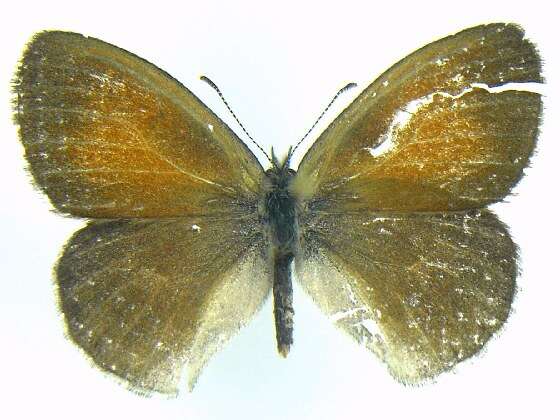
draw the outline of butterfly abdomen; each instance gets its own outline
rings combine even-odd
[[[288,353],[293,340],[293,319],[294,313],[293,306],[291,272],[291,265],[298,247],[298,228],[296,199],[292,196],[288,188],[290,181],[296,172],[283,168],[275,168],[267,171],[267,177],[270,182],[263,197],[262,214],[263,221],[270,246],[270,259],[273,266],[273,290],[275,323],[276,329],[277,347],[280,354],[285,357]]]

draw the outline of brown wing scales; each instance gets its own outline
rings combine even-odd
[[[15,81],[16,116],[30,169],[37,183],[46,193],[59,211],[85,217],[160,217],[234,211],[240,201],[254,201],[261,182],[262,170],[257,160],[232,131],[184,87],[158,68],[123,50],[98,40],[71,33],[45,32],[37,35],[28,46]]]
[[[319,207],[333,207],[340,211],[372,210],[423,211],[457,210],[479,208],[502,199],[519,180],[534,148],[541,110],[540,95],[531,92],[512,90],[494,93],[490,88],[510,83],[541,82],[539,57],[533,45],[525,39],[522,29],[514,25],[492,24],[469,29],[426,46],[395,65],[369,86],[324,132],[302,160],[293,189],[294,193],[312,205],[315,200]]]
[[[175,393],[184,363],[188,361],[191,387],[210,356],[255,313],[271,290],[270,271],[256,208],[264,174],[257,160],[232,131],[183,86],[156,67],[127,52],[102,41],[72,33],[46,32],[37,35],[27,48],[15,80],[16,118],[32,175],[58,211],[90,218],[121,219],[92,222],[70,239],[56,268],[60,300],[70,337],[104,370],[113,373],[139,392]],[[384,360],[394,376],[405,383],[416,383],[452,368],[456,363],[478,352],[508,318],[515,289],[516,248],[504,226],[489,210],[477,210],[504,198],[519,180],[534,148],[542,106],[539,94],[507,88],[508,83],[542,82],[540,57],[516,25],[490,24],[469,29],[424,47],[399,62],[377,79],[330,125],[305,156],[290,188],[300,202],[302,249],[295,262],[301,284],[338,325]]]
[[[396,378],[406,383],[416,383],[450,369],[458,362],[477,353],[507,319],[515,290],[516,266],[516,248],[503,224],[489,210],[466,213],[404,215],[400,214],[374,214],[318,215],[307,220],[303,253],[295,263],[301,284],[326,314],[333,318],[338,326],[379,356]]]
[[[270,292],[271,280],[267,263],[265,244],[255,221],[238,219],[181,218],[161,220],[131,220],[92,222],[70,239],[56,268],[60,302],[70,336],[92,359],[99,367],[124,379],[129,386],[140,392],[176,393],[184,365],[188,362],[190,387],[207,361],[259,309]]]
[[[510,83],[542,82],[540,57],[519,26],[503,24],[492,24],[471,28],[431,44],[411,54],[379,77],[328,127],[302,160],[292,190],[302,201],[305,214],[301,226],[304,245],[296,263],[300,281],[309,294],[339,326],[378,355],[397,379],[413,384],[452,368],[456,363],[477,353],[507,320],[515,290],[517,250],[504,225],[488,210],[476,210],[503,199],[520,179],[534,149],[542,107],[540,94],[519,89]]]

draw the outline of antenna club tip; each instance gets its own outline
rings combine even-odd
[[[346,86],[341,89],[341,93],[342,92],[346,91],[355,87],[357,87],[357,84],[355,82],[351,82],[346,85]]]
[[[219,93],[220,92],[216,84],[210,79],[206,76],[205,75],[201,75],[200,74],[199,79],[203,81],[209,85],[215,90]]]

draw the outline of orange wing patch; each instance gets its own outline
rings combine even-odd
[[[163,71],[136,57],[101,41],[69,33],[45,32],[35,37],[25,54],[16,80],[17,106],[17,120],[32,173],[37,183],[46,192],[58,211],[86,217],[157,217],[232,211],[241,202],[254,201],[263,171],[256,159],[235,135],[193,95]]]
[[[426,46],[395,65],[369,86],[325,131],[302,160],[293,191],[304,200],[317,200],[325,207],[334,205],[337,211],[356,210],[434,211],[479,208],[502,199],[519,179],[534,147],[541,110],[540,95],[531,92],[512,90],[494,92],[491,88],[509,83],[541,82],[539,57],[533,45],[523,37],[523,30],[513,25],[493,24],[469,29]]]

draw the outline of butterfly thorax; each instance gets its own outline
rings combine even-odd
[[[273,268],[273,289],[277,344],[279,353],[286,356],[292,343],[293,319],[291,272],[291,265],[298,247],[297,241],[298,237],[297,201],[290,191],[290,184],[296,172],[285,165],[277,165],[266,171],[266,184],[260,208],[263,227],[271,245],[270,252],[270,261]]]
[[[262,212],[262,218],[272,245],[278,253],[287,254],[295,252],[297,233],[297,221],[296,200],[289,190],[289,186],[295,174],[292,169],[284,170],[276,168],[267,171],[266,174],[268,182],[263,197],[264,201],[261,206]]]

